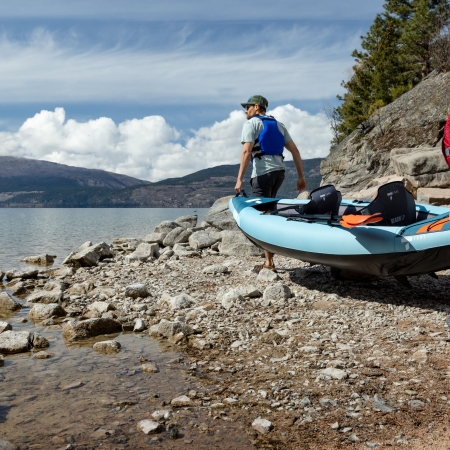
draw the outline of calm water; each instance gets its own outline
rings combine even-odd
[[[44,209],[0,208],[0,267],[3,271],[27,266],[18,261],[25,257],[45,253],[58,256],[55,265],[60,264],[64,257],[70,252],[89,240],[95,243],[102,241],[110,242],[114,237],[131,237],[142,238],[149,234],[157,224],[164,220],[175,219],[183,215],[197,213],[199,218],[199,224],[203,219],[208,209],[172,208],[92,208]]]

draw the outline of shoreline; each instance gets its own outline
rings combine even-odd
[[[146,333],[184,355],[187,380],[217,387],[205,397],[187,390],[186,409],[199,409],[215,418],[218,424],[230,422],[243,425],[255,448],[368,448],[383,447],[427,448],[430,441],[435,449],[446,448],[450,435],[446,429],[450,407],[450,394],[447,388],[450,333],[445,321],[450,311],[446,298],[450,282],[450,271],[440,272],[438,281],[424,276],[410,279],[413,289],[409,291],[389,277],[361,281],[332,279],[327,268],[276,256],[278,275],[264,269],[258,276],[250,269],[261,260],[258,256],[236,256],[222,254],[221,233],[237,233],[213,228],[210,224],[202,224],[197,231],[215,235],[218,240],[202,248],[189,248],[189,243],[176,244],[144,262],[130,258],[139,244],[138,240],[124,239],[112,245],[114,255],[89,268],[47,270],[47,278],[18,282],[30,285],[30,292],[43,292],[52,278],[62,292],[60,304],[67,312],[65,324],[61,325],[61,319],[51,319],[67,338],[71,327],[86,320],[111,319],[129,331],[142,319]],[[145,285],[148,295],[129,297],[126,290],[135,285]],[[161,373],[151,374],[156,380]]]

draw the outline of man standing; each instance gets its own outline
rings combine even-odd
[[[253,163],[251,178],[252,195],[271,198],[275,197],[285,178],[285,167],[283,155],[284,148],[291,153],[298,173],[297,190],[301,193],[306,187],[306,183],[300,153],[284,125],[265,113],[269,103],[262,95],[254,95],[246,102],[241,104],[245,109],[247,120],[243,127],[241,141],[243,145],[239,172],[235,189],[239,194],[242,190],[243,178],[252,159]],[[255,267],[256,272],[265,268],[275,271],[272,252],[264,251],[265,257],[265,263]]]

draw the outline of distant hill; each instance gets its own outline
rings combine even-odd
[[[0,157],[0,207],[209,207],[218,198],[233,194],[239,165],[224,165],[206,169],[178,178],[172,178],[153,183],[99,170],[86,169],[22,158]],[[292,198],[297,196],[296,187],[297,174],[293,162],[289,160],[286,164],[287,177],[279,193],[282,197]],[[321,157],[303,161],[309,191],[319,186],[321,178],[319,169]],[[245,185],[247,192],[251,191],[247,178]]]

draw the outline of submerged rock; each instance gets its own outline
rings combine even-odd
[[[95,343],[93,346],[94,351],[101,354],[116,354],[120,351],[121,345],[120,343],[114,340],[106,340],[108,341],[103,341]]]
[[[32,279],[36,278],[39,272],[35,269],[32,269],[23,271],[18,270],[10,271],[6,272],[6,277],[7,281],[19,278],[24,279]]]
[[[118,322],[109,318],[94,318],[78,322],[70,321],[65,323],[63,327],[62,334],[64,338],[70,341],[74,341],[81,340],[101,335],[114,333],[122,331],[122,325]]]
[[[32,256],[24,258],[24,260],[23,261],[29,264],[44,265],[44,266],[53,264],[55,259],[56,259],[56,256],[45,254],[41,254],[43,255]]]
[[[12,298],[8,293],[4,292],[0,292],[0,310],[9,311],[13,311],[21,309],[22,305]]]
[[[16,353],[27,352],[31,347],[31,333],[24,331],[12,331],[8,330],[0,334],[0,353],[7,354],[12,354]]]

